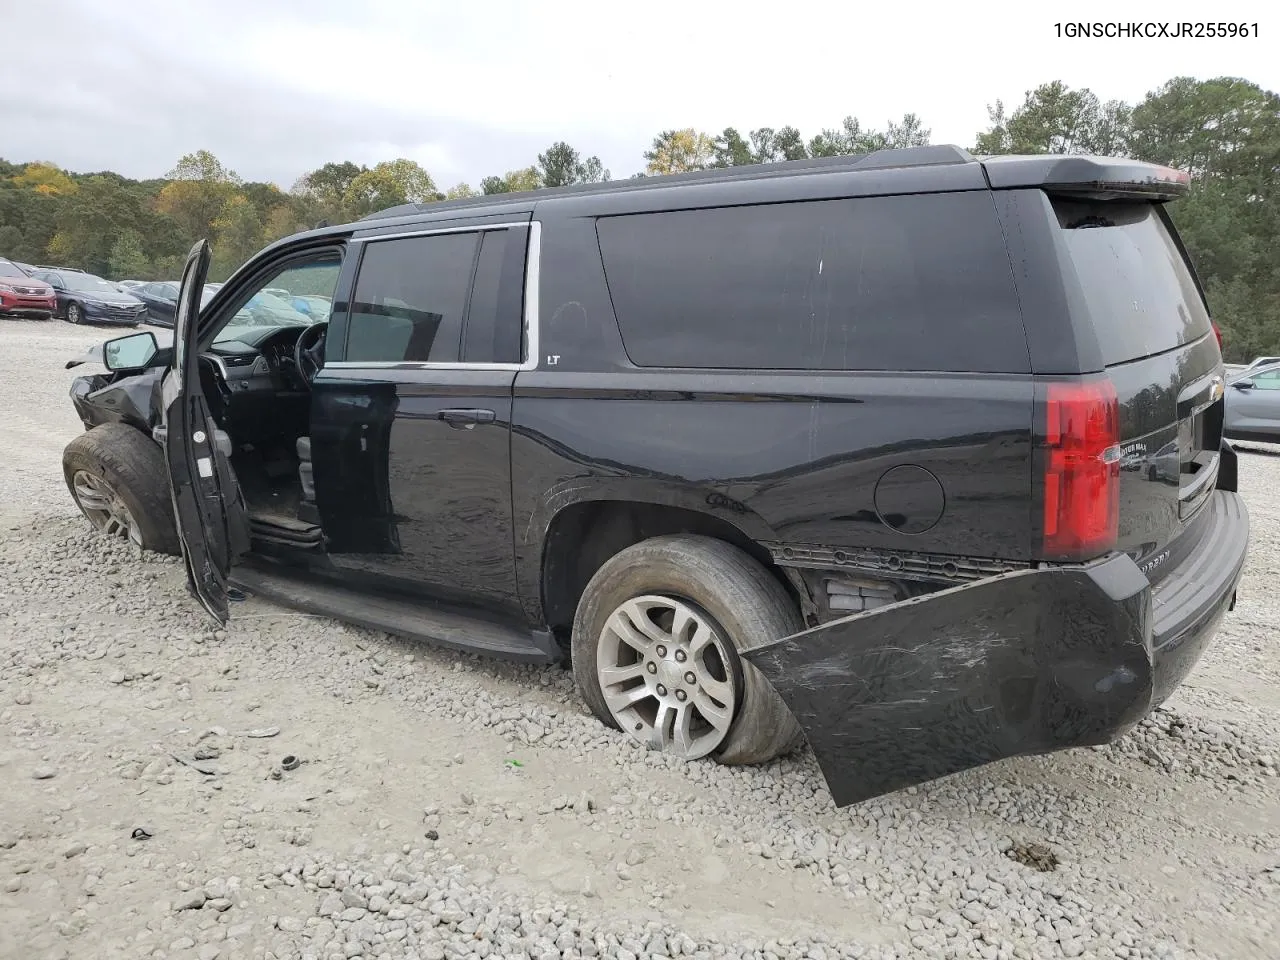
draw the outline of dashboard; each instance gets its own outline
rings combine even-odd
[[[297,340],[306,327],[302,326],[250,328],[233,339],[214,342],[203,355],[214,367],[229,400],[250,393],[268,392],[274,394],[282,392],[307,391],[307,386],[295,365],[294,350]]]
[[[277,436],[296,436],[305,433],[310,403],[310,388],[296,365],[294,354],[297,341],[308,326],[297,325],[282,327],[248,327],[236,332],[236,338],[214,342],[201,353],[204,392],[215,420],[240,442],[265,442]]]

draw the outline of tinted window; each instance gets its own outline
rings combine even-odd
[[[8,261],[0,260],[0,277],[9,277],[13,278],[20,277],[25,278],[26,274],[21,270]]]
[[[458,360],[462,320],[479,238],[475,233],[454,233],[367,243],[353,295],[345,360],[359,362],[396,361],[447,362]]]
[[[1111,365],[1163,352],[1211,333],[1211,322],[1188,265],[1155,206],[1148,203],[1087,203],[1054,201],[1054,207],[1102,349],[1104,364]]]
[[[522,358],[522,341],[521,292],[523,271],[516,236],[505,230],[484,232],[466,319],[462,360],[473,363],[519,363]],[[504,275],[509,285],[503,286]]]
[[[298,310],[287,300],[265,291],[264,287],[305,290],[321,289],[333,294],[340,268],[340,259],[327,251],[312,260],[292,262],[256,285],[236,291],[230,303],[224,302],[220,311],[223,325],[215,339],[215,343],[239,339],[247,333],[256,334],[264,327],[310,326],[314,321],[312,317]],[[222,285],[208,285],[202,290],[201,307],[211,298],[210,286]]]
[[[792,203],[602,218],[597,225],[607,277],[627,353],[637,365],[782,369],[1028,371],[1029,360],[1010,267],[991,199],[985,192]]]

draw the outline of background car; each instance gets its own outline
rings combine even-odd
[[[331,300],[327,297],[316,295],[297,295],[291,297],[288,302],[297,311],[309,317],[315,322],[327,321],[332,307]]]
[[[298,309],[287,300],[265,290],[261,290],[254,294],[236,314],[236,322],[241,325],[274,326],[307,325],[318,321],[309,314]]]
[[[1223,435],[1229,439],[1271,443],[1280,441],[1280,360],[1273,359],[1269,364],[1253,365],[1228,383],[1225,393],[1225,405]]]
[[[56,304],[55,292],[48,283],[33,277],[15,263],[6,259],[0,259],[0,315],[34,317],[47,320],[53,314]]]
[[[34,274],[53,288],[56,298],[55,316],[60,316],[73,324],[90,323],[135,326],[146,318],[147,308],[138,298],[121,292],[107,280],[81,271],[63,268],[38,268]]]
[[[174,325],[179,287],[178,282],[166,281],[157,281],[138,286],[129,291],[131,295],[141,300],[147,309],[146,323],[169,327]]]
[[[153,281],[129,279],[114,281],[115,286],[122,292],[133,294],[137,289],[147,285]]]

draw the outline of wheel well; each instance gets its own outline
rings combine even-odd
[[[798,588],[773,562],[769,552],[731,523],[697,511],[673,506],[625,501],[591,501],[570,506],[555,516],[545,540],[542,570],[543,610],[548,625],[561,639],[567,639],[579,601],[588,582],[605,562],[627,547],[653,537],[680,533],[708,536],[733,544],[755,558],[780,582],[800,608],[805,609]]]

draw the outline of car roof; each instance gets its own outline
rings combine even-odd
[[[976,156],[955,144],[879,150],[870,153],[708,169],[674,174],[489,195],[437,202],[401,204],[348,223],[324,226],[284,238],[267,248],[358,233],[371,236],[443,221],[492,217],[494,222],[530,220],[536,208],[549,213],[560,206],[565,216],[588,216],[789,200],[984,189],[1043,188],[1089,195],[1134,196],[1163,201],[1187,192],[1188,175],[1167,167],[1122,158],[1050,155]]]

